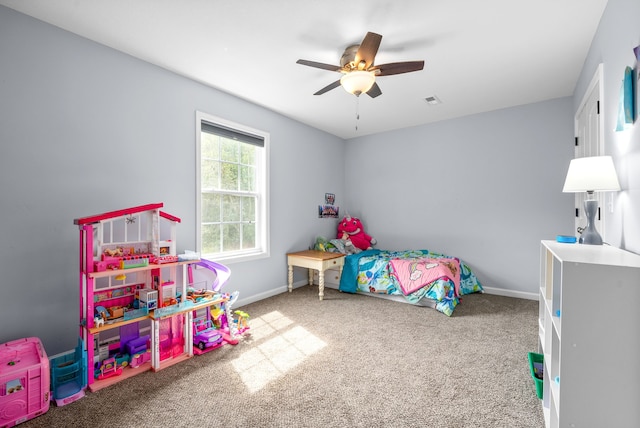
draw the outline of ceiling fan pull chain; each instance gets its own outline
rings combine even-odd
[[[356,123],[355,130],[358,131],[358,122],[360,117],[359,116],[359,96],[356,96]]]

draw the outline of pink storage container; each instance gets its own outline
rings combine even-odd
[[[0,428],[9,428],[47,412],[50,404],[50,380],[49,361],[40,339],[35,337],[29,337],[12,341],[0,345]]]

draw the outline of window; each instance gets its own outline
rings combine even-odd
[[[201,112],[196,112],[196,134],[197,240],[197,247],[202,257],[219,260],[242,259],[262,257],[269,254],[268,229],[268,160],[269,134],[218,118]]]

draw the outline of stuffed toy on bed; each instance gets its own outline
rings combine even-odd
[[[346,240],[340,239],[332,239],[328,241],[322,236],[317,236],[313,249],[318,251],[329,252],[335,252],[345,254],[347,255],[360,253],[362,250],[358,249],[352,244],[351,240],[347,238]]]
[[[373,237],[364,232],[364,228],[359,218],[347,216],[342,219],[338,226],[338,230],[337,237],[345,241],[350,240],[353,246],[361,250],[367,250],[372,248],[377,242]]]

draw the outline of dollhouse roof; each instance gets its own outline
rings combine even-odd
[[[97,223],[97,222],[113,218],[158,209],[163,207],[163,203],[154,203],[113,211],[82,218],[74,219],[74,225],[81,225]],[[160,217],[170,220],[170,221],[181,222],[180,218],[159,210]]]

